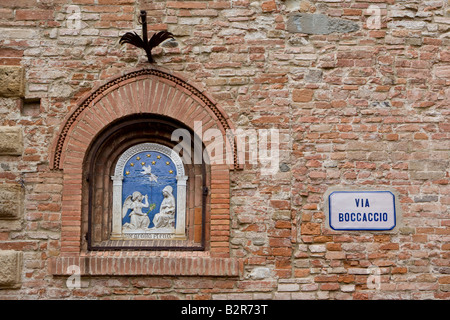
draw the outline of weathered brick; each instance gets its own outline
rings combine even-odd
[[[292,95],[292,100],[295,102],[308,102],[312,100],[314,94],[314,90],[310,89],[294,89]]]
[[[18,9],[15,16],[16,20],[49,20],[53,19],[54,11],[52,10],[45,10],[25,9]]]
[[[317,235],[321,233],[321,225],[317,223],[302,223],[301,228],[301,233],[305,235]]]
[[[270,0],[272,1],[266,1],[261,4],[261,8],[263,12],[271,12],[276,10],[276,4],[274,0]]]

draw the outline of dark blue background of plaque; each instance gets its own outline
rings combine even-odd
[[[173,191],[172,192],[175,198],[175,204],[177,199],[176,190],[177,192],[176,168],[172,160],[164,154],[154,151],[144,151],[133,156],[126,164],[124,168],[123,175],[124,177],[122,189],[122,207],[126,198],[134,192],[138,191],[143,195],[148,195],[148,202],[150,206],[153,203],[157,204],[154,209],[149,213],[150,223],[149,228],[154,227],[153,218],[156,213],[159,213],[161,204],[164,197],[162,193],[163,188],[168,185],[172,186]],[[142,175],[143,167],[150,165],[152,170],[151,172],[157,176],[157,182],[154,181],[150,181],[148,175]],[[130,222],[129,214],[131,210],[128,210],[127,215],[122,219],[122,224]],[[142,212],[145,213],[150,209],[148,208],[142,208]],[[153,166],[152,161],[156,161]],[[135,166],[130,166],[132,162]],[[156,158],[160,155],[160,159]],[[140,160],[136,159],[140,156]],[[144,161],[144,165],[140,164]],[[169,161],[169,165],[165,164]],[[172,173],[168,172],[172,169]],[[125,173],[129,171],[129,175]]]

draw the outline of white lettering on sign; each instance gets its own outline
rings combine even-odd
[[[330,227],[334,230],[392,230],[396,225],[396,218],[395,195],[389,191],[333,191],[328,197],[329,213],[329,219]]]

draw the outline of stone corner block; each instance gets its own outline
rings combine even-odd
[[[0,184],[0,219],[17,219],[22,217],[23,211],[24,190],[20,185],[16,184],[7,183],[5,184]]]
[[[25,74],[23,66],[14,66],[2,65],[0,68],[0,97],[24,97],[25,87]]]
[[[6,126],[0,126],[0,155],[18,155],[18,156],[22,155],[23,149],[23,138],[22,129],[16,126],[12,127]]]
[[[23,253],[19,251],[9,250],[0,250],[0,289],[13,288],[17,288],[21,286],[21,280],[23,261]]]

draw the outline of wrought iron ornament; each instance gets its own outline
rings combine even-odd
[[[120,40],[120,44],[128,43],[137,47],[145,50],[149,63],[155,63],[151,53],[152,49],[160,44],[164,41],[174,37],[171,33],[167,31],[161,31],[153,34],[149,41],[148,39],[147,30],[146,11],[141,9],[140,14],[140,20],[142,24],[142,31],[143,39],[135,32],[128,32],[123,35]]]

